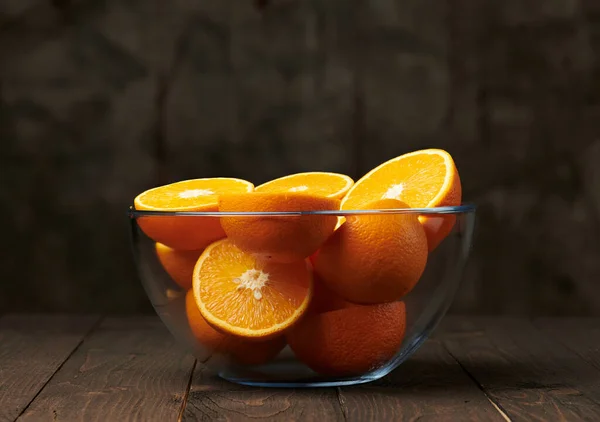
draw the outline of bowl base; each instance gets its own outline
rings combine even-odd
[[[372,382],[380,378],[371,376],[368,377],[360,376],[354,378],[334,379],[322,379],[288,380],[259,380],[252,378],[237,377],[227,374],[219,373],[219,376],[225,380],[230,382],[242,385],[258,387],[279,388],[304,388],[327,387],[336,387],[356,385]]]
[[[301,363],[292,361],[280,361],[276,363],[271,363],[255,369],[254,370],[241,368],[229,368],[218,372],[219,377],[230,382],[243,385],[263,387],[280,388],[302,388],[325,387],[334,387],[347,386],[368,383],[379,379],[387,375],[392,370],[393,366],[389,365],[368,373],[349,377],[332,377],[320,376],[309,369]]]

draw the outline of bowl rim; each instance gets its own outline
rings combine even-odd
[[[467,203],[457,206],[449,206],[426,208],[405,208],[383,209],[355,210],[348,210],[292,211],[270,212],[232,212],[210,211],[164,211],[136,210],[133,205],[129,207],[127,214],[130,218],[135,219],[141,217],[155,216],[160,217],[172,216],[193,217],[239,217],[282,216],[327,215],[343,216],[383,214],[417,214],[422,215],[467,214],[476,212],[476,205],[471,203]]]

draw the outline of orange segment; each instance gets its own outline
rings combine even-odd
[[[342,199],[352,186],[354,182],[350,177],[339,173],[323,172],[305,172],[290,175],[275,179],[256,187],[256,192],[303,192],[326,197],[333,198]]]
[[[135,210],[162,211],[191,211],[214,212],[218,210],[218,196],[225,193],[234,193],[251,192],[254,188],[251,183],[240,179],[230,178],[208,178],[183,181],[151,189],[137,196],[134,201]],[[175,249],[186,250],[198,250],[203,249],[209,244],[226,236],[217,217],[150,216],[138,218],[138,225],[146,235],[155,241]]]
[[[202,314],[210,324],[228,333],[249,338],[269,338],[281,332],[298,320],[306,310],[312,295],[313,284],[312,275],[307,262],[299,261],[289,264],[267,263],[259,260],[236,247],[230,239],[224,239],[211,245],[204,251],[195,267],[193,277],[193,288],[195,300]]]
[[[185,250],[176,250],[160,243],[155,243],[155,250],[158,258],[164,270],[168,273],[172,280],[185,290],[191,289],[192,281],[193,270],[196,263],[202,252],[202,250],[193,250],[189,251]]]
[[[189,326],[196,340],[204,347],[215,353],[220,353],[231,358],[237,363],[248,365],[257,365],[265,363],[273,358],[282,350],[285,345],[285,339],[283,335],[279,336],[263,341],[251,341],[247,339],[223,333],[218,331],[209,324],[201,314],[196,304],[192,290],[189,290],[186,296],[186,313]]]
[[[367,304],[397,301],[411,290],[420,278],[425,268],[428,255],[427,240],[423,226],[419,222],[416,214],[397,214],[356,215],[347,217],[346,221],[327,241],[320,249],[313,260],[315,270],[319,277],[335,294],[350,302]],[[367,209],[383,209],[406,208],[406,204],[394,199],[384,199],[360,205]]]
[[[292,262],[302,260],[310,256],[333,232],[338,220],[336,215],[287,215],[279,216],[221,217],[221,223],[228,237],[241,249],[262,259],[277,262]],[[339,210],[340,200],[304,193],[275,193],[255,192],[245,194],[231,195],[222,195],[219,200],[219,210],[229,212],[271,212]]]
[[[346,376],[362,374],[374,370],[390,361],[400,349],[406,331],[406,309],[403,301],[385,304],[364,306],[360,305],[317,314],[308,315],[286,333],[287,340],[296,357],[317,373],[330,376]]]
[[[451,155],[441,149],[427,149],[406,154],[395,158],[384,163],[372,170],[360,179],[350,190],[342,201],[341,210],[361,209],[366,203],[380,199],[396,199],[404,202],[412,208],[424,208],[460,205],[462,193],[459,175]],[[455,215],[445,215],[443,216],[423,216],[419,218],[425,229],[427,235],[429,251],[435,249],[438,245],[451,231],[455,221]]]

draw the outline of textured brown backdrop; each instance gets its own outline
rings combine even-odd
[[[356,177],[383,160],[414,149],[435,146],[448,149],[455,157],[463,178],[465,199],[479,204],[479,222],[472,262],[453,310],[462,312],[600,315],[600,122],[600,2],[594,0],[275,0],[261,13],[247,0],[0,0],[0,220],[4,239],[0,261],[0,311],[43,310],[136,312],[150,309],[131,264],[125,210],[136,193],[154,185],[183,178],[223,175],[244,177],[258,183],[286,173],[307,170],[341,171]]]

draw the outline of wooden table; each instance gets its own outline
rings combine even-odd
[[[382,381],[355,387],[312,389],[269,389],[238,386],[209,376],[193,358],[176,345],[168,332],[155,317],[104,318],[88,316],[9,315],[0,318],[0,421],[104,421],[251,420],[383,421],[392,420],[476,420],[489,421],[518,420],[579,420],[600,421],[600,319],[528,319],[447,317],[429,341],[408,361]]]

